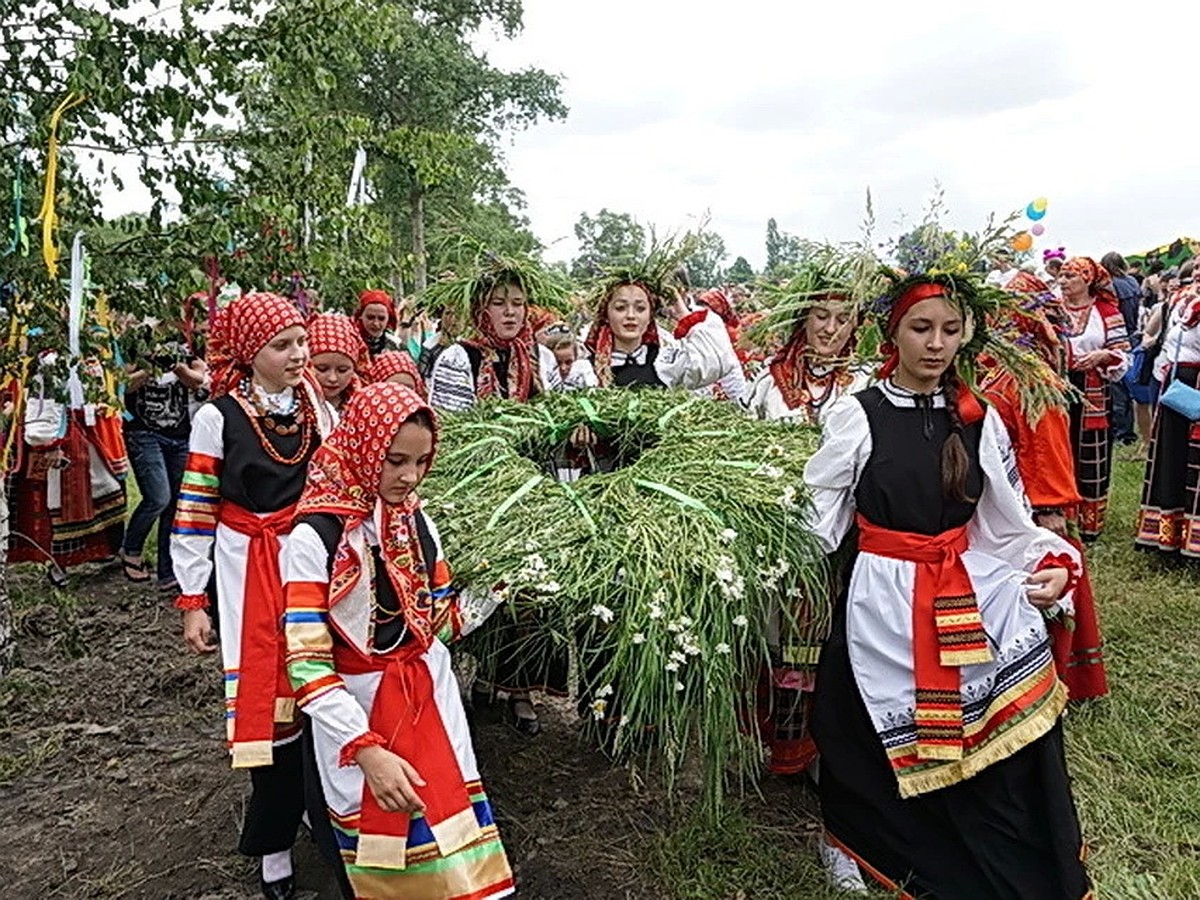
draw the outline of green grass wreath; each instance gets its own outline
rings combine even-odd
[[[585,718],[615,755],[660,759],[669,788],[688,758],[698,759],[704,774],[704,798],[712,809],[721,806],[728,771],[752,776],[762,760],[753,718],[755,684],[768,659],[768,622],[783,606],[791,622],[805,621],[808,640],[816,644],[829,619],[826,561],[815,539],[802,525],[807,502],[802,469],[820,440],[814,429],[749,420],[734,406],[679,392],[610,390],[544,395],[528,405],[497,401],[444,419],[438,460],[422,491],[460,585],[474,593],[497,593],[505,600],[494,616],[514,616],[528,625],[529,647],[570,644],[580,660],[599,653],[600,675],[587,686],[591,706]],[[619,462],[614,470],[567,482],[556,479],[569,436],[586,424]],[[488,654],[486,625],[472,647],[477,656]]]

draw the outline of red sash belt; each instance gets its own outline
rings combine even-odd
[[[387,749],[410,762],[426,785],[415,788],[425,805],[423,815],[443,857],[478,839],[482,835],[460,766],[435,699],[433,678],[418,641],[411,640],[387,654],[365,657],[340,641],[334,643],[334,666],[340,675],[355,675],[382,672],[368,722],[372,731],[383,738]],[[368,785],[364,783],[356,865],[404,869],[411,815],[382,810]]]
[[[959,555],[968,548],[967,525],[933,536],[896,531],[879,527],[858,514],[859,550],[871,554],[915,563],[912,615],[913,633],[913,661],[916,703],[917,757],[924,759],[957,760],[963,756],[963,717],[959,666],[992,661],[972,583]]]
[[[249,538],[247,553],[240,645],[240,660],[236,677],[234,712],[230,737],[235,768],[269,765],[273,762],[272,745],[276,722],[292,723],[295,716],[295,701],[286,666],[286,642],[282,625],[285,603],[279,568],[279,536],[290,532],[296,505],[262,516],[228,501],[222,501],[218,511],[219,523]]]

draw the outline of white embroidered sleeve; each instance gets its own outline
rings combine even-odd
[[[709,311],[686,332],[686,334],[669,346],[664,342],[655,361],[655,369],[660,379],[667,387],[691,390],[707,387],[717,382],[731,371],[737,360],[723,322],[715,313]]]
[[[871,435],[866,413],[855,398],[847,396],[835,401],[824,422],[821,445],[805,466],[804,477],[812,502],[808,526],[829,554],[835,551],[852,526],[855,512],[854,492],[863,468],[871,452]]]

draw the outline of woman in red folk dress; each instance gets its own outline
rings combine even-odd
[[[1102,639],[1097,621],[1095,599],[1079,536],[1079,505],[1081,500],[1076,484],[1070,436],[1070,424],[1066,409],[1057,405],[1038,410],[1023,396],[1016,379],[1000,366],[992,366],[981,386],[985,397],[1000,416],[1011,440],[1020,479],[1033,513],[1034,522],[1070,542],[1079,551],[1083,569],[1074,594],[1074,620],[1070,628],[1062,619],[1051,620],[1049,627],[1059,678],[1067,685],[1071,701],[1089,699],[1108,694]],[[1062,377],[1064,351],[1060,337],[1063,315],[1060,303],[1043,281],[1022,271],[1005,286],[1008,291],[1024,295],[1021,312],[998,324],[1015,344],[1036,353],[1047,366],[1047,378]]]
[[[1066,316],[1064,339],[1069,381],[1082,393],[1082,399],[1072,403],[1069,411],[1076,480],[1080,496],[1080,533],[1084,543],[1096,540],[1104,529],[1111,473],[1111,383],[1120,379],[1128,368],[1130,348],[1125,323],[1112,288],[1111,277],[1103,267],[1088,257],[1073,257],[1063,264],[1059,276]]]
[[[212,398],[196,412],[171,541],[171,556],[181,593],[175,605],[183,611],[184,642],[195,653],[212,652],[213,625],[207,588],[214,574],[225,690],[227,735],[234,768],[249,768],[253,788],[238,845],[243,854],[261,857],[263,896],[282,900],[295,894],[290,851],[304,808],[301,729],[285,664],[286,645],[281,625],[284,601],[278,561],[304,484],[308,461],[333,422],[315,384],[307,379],[308,350],[303,318],[291,301],[273,294],[250,294],[220,312],[213,342],[220,355],[212,373]]]

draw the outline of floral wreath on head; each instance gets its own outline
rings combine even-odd
[[[1011,374],[1019,390],[1022,406],[1033,422],[1048,408],[1066,405],[1071,390],[1041,355],[1013,340],[1011,331],[996,326],[1022,315],[1023,295],[988,284],[981,275],[988,259],[1011,246],[1015,213],[998,223],[992,215],[981,233],[959,235],[942,229],[937,221],[938,205],[896,254],[904,269],[884,267],[881,273],[888,287],[866,312],[879,341],[879,352],[884,358],[878,374],[882,378],[890,376],[898,363],[898,353],[890,338],[906,311],[925,298],[942,297],[963,311],[964,338],[951,366],[958,383],[959,412],[974,411],[980,391],[981,368],[999,368]]]

